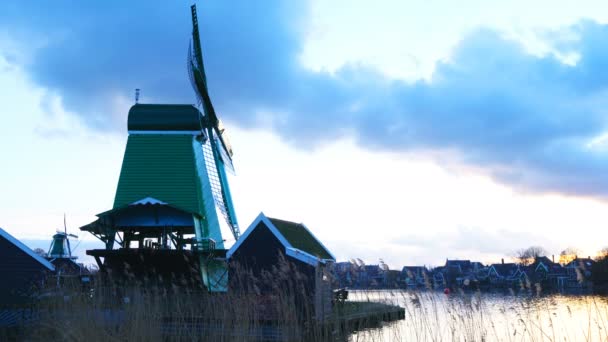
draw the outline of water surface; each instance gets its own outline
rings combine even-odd
[[[384,290],[380,291],[350,291],[349,300],[368,300],[400,305],[406,309],[406,316],[405,320],[385,324],[379,328],[356,332],[350,337],[351,341],[533,341],[608,341],[608,298],[594,295],[559,295],[468,293],[446,295],[440,292],[420,291]]]

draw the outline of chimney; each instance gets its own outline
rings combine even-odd
[[[552,262],[555,263],[554,256],[553,254],[552,257]]]
[[[504,264],[504,258],[502,258],[501,261],[502,264]]]

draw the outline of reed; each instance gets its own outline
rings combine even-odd
[[[343,304],[335,303],[333,316],[323,323],[315,320],[306,289],[301,287],[301,281],[288,264],[282,264],[254,279],[243,269],[235,280],[240,290],[221,294],[209,294],[201,288],[186,287],[178,280],[169,284],[159,284],[153,277],[125,283],[110,279],[97,281],[92,287],[84,290],[76,283],[66,283],[59,289],[53,289],[53,295],[40,298],[31,309],[37,313],[38,319],[28,325],[9,331],[0,332],[0,340],[61,341],[248,341],[266,340],[289,341],[578,341],[608,341],[608,298],[593,296],[545,296],[535,291],[529,291],[524,295],[512,293],[496,295],[475,292],[467,293],[460,291],[448,296],[428,289],[414,290],[351,291],[347,302]],[[406,313],[405,319],[383,324],[372,318],[373,302],[403,307]],[[344,317],[367,309],[371,315],[363,315],[356,325],[345,324]]]

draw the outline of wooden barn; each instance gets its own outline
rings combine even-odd
[[[55,271],[54,267],[51,263],[35,253],[28,247],[4,230],[0,228],[0,273],[2,276],[0,283],[0,305],[7,306],[26,303],[37,290],[43,287],[46,276],[50,273]]]
[[[312,308],[312,313],[317,320],[324,320],[331,312],[331,304],[332,296],[329,266],[335,262],[335,258],[332,254],[312,233],[304,224],[267,217],[261,212],[240,238],[226,254],[229,264],[229,291],[254,291],[262,295],[272,295],[279,291],[284,293],[288,291],[295,294],[297,303]]]

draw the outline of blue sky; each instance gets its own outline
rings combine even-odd
[[[530,244],[541,244],[554,254],[571,245],[590,255],[607,243],[596,239],[606,226],[608,187],[608,119],[605,95],[608,81],[608,12],[601,3],[468,1],[456,3],[437,1],[386,1],[372,6],[366,1],[290,1],[236,2],[206,1],[198,4],[205,61],[213,102],[232,134],[238,176],[231,179],[240,223],[245,227],[259,212],[307,223],[341,259],[361,257],[371,263],[382,257],[394,266],[415,263],[438,264],[445,258],[474,257],[488,262]],[[111,206],[126,136],[126,116],[135,88],[142,88],[142,102],[193,103],[194,97],[187,78],[185,63],[191,25],[188,2],[141,2],[74,5],[64,0],[51,3],[0,3],[0,75],[3,125],[0,140],[5,167],[1,171],[0,226],[18,237],[36,238],[54,230],[66,211],[75,228]]]

